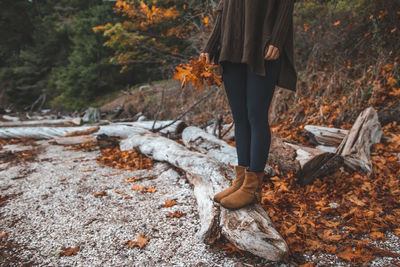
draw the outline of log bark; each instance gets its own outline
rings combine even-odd
[[[186,171],[188,180],[192,185],[197,202],[201,225],[200,231],[195,234],[205,243],[212,244],[218,238],[221,233],[229,240],[239,248],[269,260],[278,261],[287,259],[288,255],[288,247],[286,243],[273,226],[268,216],[259,204],[253,204],[238,210],[230,210],[220,206],[212,200],[214,195],[230,185],[229,179],[232,181],[234,177],[234,171],[225,164],[221,163],[213,157],[197,152],[191,151],[184,146],[169,139],[150,132],[144,129],[135,128],[133,133],[126,139],[121,141],[120,146],[120,150],[130,150],[135,148],[147,156],[159,161],[165,161],[173,165]]]
[[[352,170],[360,170],[365,173],[372,173],[372,164],[370,161],[370,149],[373,143],[381,142],[380,141],[382,134],[381,124],[379,122],[377,113],[373,107],[369,107],[360,113],[352,127],[335,151],[335,153],[344,157],[344,164]]]

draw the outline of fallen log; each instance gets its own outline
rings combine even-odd
[[[79,127],[18,127],[0,128],[0,139],[18,138],[37,139],[50,139],[59,137],[63,137],[69,132],[89,130],[92,126],[81,126]],[[131,131],[134,127],[126,125],[106,125],[102,126],[98,126],[101,128],[93,135],[104,134],[111,136],[128,137]]]
[[[352,127],[335,151],[335,153],[343,157],[345,165],[352,170],[360,170],[366,173],[372,173],[372,164],[370,161],[370,149],[373,143],[381,142],[380,141],[382,134],[381,124],[379,122],[377,113],[373,107],[369,107],[360,113]]]
[[[343,163],[343,159],[334,153],[312,148],[291,144],[273,134],[268,159],[269,162],[277,165],[282,172],[286,174],[292,172],[295,176],[299,178],[299,182],[303,185],[311,183],[316,178],[328,175],[337,170]],[[182,133],[182,140],[185,145],[189,147],[211,156],[226,164],[237,165],[237,157],[236,148],[197,127],[189,126]],[[268,176],[272,176],[276,175],[274,169],[266,165],[265,170]]]
[[[56,127],[58,126],[63,127],[68,126],[72,126],[76,125],[76,123],[74,119],[69,118],[67,119],[44,120],[36,120],[16,121],[0,122],[0,127],[24,127],[28,126],[32,127],[37,126],[35,127],[42,126],[51,126]]]
[[[28,127],[0,127],[0,139],[19,138],[42,139],[48,139],[62,137],[66,135],[70,132],[83,131],[87,131],[93,127],[88,125],[87,126],[69,127],[50,127],[46,126],[40,127],[36,127],[32,126]],[[151,129],[153,121],[142,121],[140,122],[128,122],[114,123],[107,125],[96,126],[100,128],[95,135],[101,134],[105,134],[109,136],[118,136],[122,138],[128,137],[132,128],[139,127]],[[161,130],[161,132],[165,134],[172,133],[176,134],[182,131],[186,124],[181,121],[176,121],[175,123]],[[160,126],[170,123],[170,121],[164,121],[160,122],[157,122],[156,125]]]
[[[193,188],[197,202],[201,225],[200,230],[196,233],[196,237],[208,244],[214,243],[221,233],[231,242],[241,249],[252,253],[268,260],[279,261],[287,259],[288,255],[288,247],[286,243],[280,235],[275,229],[271,221],[266,213],[259,204],[253,204],[238,210],[230,210],[220,206],[212,200],[215,193],[219,192],[230,185],[228,179],[232,180],[234,177],[234,171],[226,165],[211,157],[198,152],[191,151],[184,146],[170,139],[163,137],[141,128],[135,128],[130,136],[126,139],[120,142],[120,150],[126,150],[137,149],[147,156],[159,161],[165,161],[173,165],[186,171],[187,177]]]
[[[70,132],[69,131],[66,135],[65,133],[65,137],[69,137],[83,135],[88,135],[96,132],[101,128],[98,126],[94,126],[84,130],[78,130]]]
[[[181,133],[186,126],[186,123],[180,120],[179,120],[159,131],[162,133],[165,134],[176,134],[174,135]],[[149,121],[145,121],[125,122],[118,122],[114,124],[121,125],[125,125],[136,126],[147,129],[148,130],[152,129],[154,122],[153,120]],[[155,130],[157,128],[163,127],[173,122],[173,120],[166,120],[164,121],[156,121],[155,125],[154,126]]]
[[[96,136],[90,135],[81,135],[77,136],[61,137],[55,138],[53,139],[48,142],[53,143],[61,145],[74,145],[86,143],[91,142],[95,142],[96,140]]]
[[[300,169],[296,170],[296,176],[300,179],[299,181],[301,185],[305,185],[310,184],[317,178],[329,175],[333,173],[340,167],[343,165],[343,159],[341,156],[331,152],[323,151],[318,149],[296,145],[289,143],[285,143],[290,146],[296,150],[296,160],[299,164]]]
[[[339,145],[348,132],[348,130],[345,130],[337,128],[320,126],[311,125],[307,125],[303,128],[306,130],[310,133],[311,140],[315,142],[314,143],[321,145],[331,146],[335,146],[335,147]]]

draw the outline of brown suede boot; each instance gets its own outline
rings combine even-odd
[[[244,180],[244,175],[245,169],[249,167],[250,166],[243,166],[237,165],[235,166],[234,166],[236,177],[232,185],[224,190],[218,193],[214,196],[214,201],[218,203],[220,203],[220,200],[224,197],[230,194],[239,189],[242,184]]]
[[[263,184],[264,171],[260,172],[248,172],[246,168],[245,173],[245,177],[242,186],[238,190],[231,194],[221,199],[220,204],[226,208],[233,209],[237,209],[245,206],[251,203],[256,202],[261,202],[261,192]]]

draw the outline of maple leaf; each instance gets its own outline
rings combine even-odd
[[[148,243],[149,239],[150,238],[146,238],[142,233],[139,233],[137,239],[137,241],[133,241],[129,240],[122,242],[122,246],[123,245],[127,244],[130,248],[133,248],[135,246],[139,246],[137,247],[142,248]]]
[[[165,200],[164,208],[165,207],[169,207],[173,206],[177,204],[177,202],[169,200]]]
[[[204,87],[206,83],[209,85],[216,85],[220,86],[222,83],[222,76],[217,74],[214,70],[218,68],[218,65],[214,64],[210,64],[206,63],[206,61],[201,58],[197,59],[192,57],[189,62],[191,64],[183,64],[183,63],[176,67],[176,71],[173,76],[173,79],[180,80],[181,82],[181,88],[185,87],[188,82],[191,82],[194,87],[197,90]]]
[[[77,255],[77,253],[79,250],[79,246],[78,246],[74,248],[70,247],[66,248],[64,247],[61,248],[62,251],[60,252],[60,256],[66,256]]]

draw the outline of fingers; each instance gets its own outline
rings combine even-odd
[[[210,62],[210,57],[209,53],[201,53],[200,55],[200,59],[203,60],[205,60],[208,65]]]
[[[279,54],[279,49],[276,47],[272,45],[269,45],[268,50],[264,58],[266,60],[276,60],[279,56],[280,52]]]

